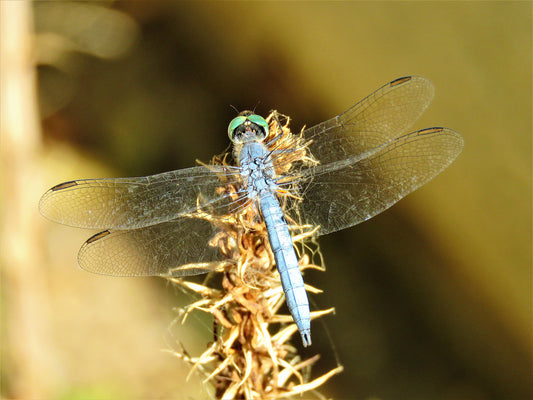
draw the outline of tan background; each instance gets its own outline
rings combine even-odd
[[[188,300],[158,279],[118,279],[90,275],[76,268],[76,250],[91,233],[45,222],[37,213],[38,197],[53,184],[76,178],[145,175],[194,165],[195,159],[207,160],[227,147],[226,126],[234,114],[230,104],[239,109],[254,108],[265,115],[272,107],[293,117],[293,127],[310,126],[339,113],[390,80],[406,75],[427,76],[436,86],[436,99],[415,128],[443,125],[461,132],[467,144],[456,162],[440,176],[390,210],[368,222],[321,239],[328,272],[308,275],[305,279],[326,291],[313,299],[322,307],[336,306],[337,314],[324,320],[332,340],[320,324],[314,324],[313,347],[304,354],[323,354],[315,374],[335,366],[335,352],[346,369],[321,391],[332,397],[363,399],[526,399],[531,375],[531,132],[531,2],[400,2],[188,3],[164,1],[83,3],[18,1],[1,3],[2,85],[2,157],[0,198],[2,213],[2,395],[7,398],[182,398],[207,396],[197,378],[185,384],[186,366],[162,351],[175,343],[166,329],[175,315],[171,308]],[[172,332],[194,349],[202,349],[209,337],[209,318]],[[38,108],[33,106],[33,65],[38,64]],[[206,339],[196,340],[195,325]]]

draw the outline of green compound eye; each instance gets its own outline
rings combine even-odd
[[[252,114],[248,116],[247,119],[263,128],[265,133],[265,137],[268,136],[269,131],[269,127],[268,124],[264,118],[260,116],[255,114]]]
[[[243,138],[243,134],[247,127],[251,125],[252,130],[256,133],[256,138],[261,140],[268,136],[269,130],[268,124],[264,118],[260,116],[247,111],[248,115],[241,115],[233,119],[230,123],[228,127],[228,136],[232,142],[242,142]]]
[[[233,136],[235,129],[245,122],[247,118],[248,117],[242,116],[238,116],[231,121],[228,127],[228,135],[231,141],[233,141]]]

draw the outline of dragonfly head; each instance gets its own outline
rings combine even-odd
[[[267,137],[269,130],[268,124],[264,118],[249,111],[244,111],[231,121],[228,127],[228,136],[233,143],[240,144],[253,141],[262,141]]]

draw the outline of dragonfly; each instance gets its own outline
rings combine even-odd
[[[205,273],[202,269],[180,268],[191,263],[208,262],[220,258],[219,252],[205,244],[217,233],[218,228],[208,221],[190,216],[208,208],[210,213],[221,215],[232,213],[252,204],[259,218],[265,225],[288,308],[306,346],[311,345],[310,307],[287,219],[296,218],[318,228],[317,235],[327,234],[359,224],[386,210],[405,196],[429,181],[450,165],[462,150],[464,143],[460,134],[445,127],[433,127],[407,133],[432,101],[435,89],[429,80],[416,76],[406,76],[388,83],[343,113],[300,132],[312,163],[286,163],[286,168],[279,168],[280,161],[297,147],[280,149],[266,119],[250,111],[242,112],[230,122],[228,129],[236,165],[202,165],[144,177],[93,179],[69,181],[54,186],[43,195],[39,205],[41,214],[52,221],[75,227],[101,230],[83,244],[78,255],[78,263],[82,269],[95,273],[116,276],[175,276]],[[296,205],[289,210],[281,199],[289,194]],[[237,188],[232,192],[223,186]]]

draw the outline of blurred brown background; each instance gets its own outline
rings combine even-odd
[[[443,125],[459,131],[465,139],[465,150],[446,172],[390,210],[361,225],[320,239],[328,272],[306,275],[306,280],[326,291],[313,299],[319,307],[336,306],[336,315],[314,325],[313,346],[304,355],[323,354],[314,374],[333,368],[336,354],[346,369],[320,391],[338,399],[523,399],[531,397],[531,268],[532,8],[530,2],[307,2],[285,3],[136,1],[132,2],[49,2],[1,1],[1,181],[2,355],[2,397],[7,398],[75,399],[204,398],[208,396],[198,377],[185,384],[186,366],[162,350],[175,345],[168,326],[175,316],[172,308],[187,303],[187,298],[157,278],[124,279],[95,276],[78,269],[75,254],[90,232],[51,224],[38,215],[38,197],[52,185],[72,179],[117,176],[140,176],[194,165],[195,159],[207,160],[227,147],[226,128],[236,109],[254,108],[263,115],[273,108],[293,117],[293,129],[312,125],[340,113],[388,81],[408,74],[428,77],[436,87],[436,99],[415,128]],[[209,338],[209,318],[172,331],[197,355]]]

